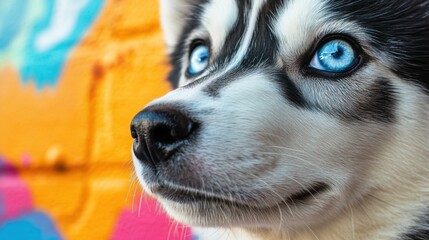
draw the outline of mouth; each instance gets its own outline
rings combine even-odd
[[[320,182],[316,182],[309,187],[303,189],[287,198],[287,201],[293,203],[297,204],[298,203],[303,203],[311,199],[311,198],[315,198],[322,193],[327,191],[328,189],[329,191],[329,185],[325,183]]]
[[[171,186],[168,184],[160,184],[152,189],[152,192],[161,197],[170,201],[184,204],[188,204],[202,202],[230,203],[243,204],[236,200],[232,196],[228,198],[218,194],[209,193],[207,192],[195,189],[176,186]]]
[[[247,199],[243,196],[228,194],[228,196],[205,192],[200,190],[179,187],[163,184],[156,187],[152,190],[156,195],[173,202],[184,204],[212,203],[223,204],[246,207],[262,207],[257,203],[259,199]],[[314,199],[321,194],[329,190],[329,185],[321,182],[316,182],[308,187],[290,195],[284,199],[283,203],[296,205],[300,204],[304,204],[308,202],[312,199]]]

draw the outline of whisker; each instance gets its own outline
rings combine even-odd
[[[139,206],[138,211],[138,215],[140,218],[141,211],[141,207],[143,195],[143,191],[141,191],[140,196]]]
[[[131,176],[131,184],[129,185],[126,197],[126,200],[125,200],[128,204],[128,200],[130,199],[128,199],[132,188],[133,188],[136,183],[135,179],[136,180],[133,176]],[[131,174],[133,175],[135,174]]]
[[[308,224],[305,224],[306,227],[317,240],[320,240],[311,228],[311,227],[308,226]]]
[[[175,225],[174,236],[178,236],[178,228],[179,224],[176,220],[175,223]]]
[[[134,209],[135,201],[136,193],[138,186],[137,184],[134,189],[132,203],[132,213],[134,213]]]
[[[311,166],[315,168],[320,171],[326,171],[319,166],[312,162],[301,157],[296,156],[288,153],[268,152],[261,152],[261,153],[269,155],[279,156],[283,156],[284,157],[298,160]],[[335,184],[339,186],[342,185],[338,180],[332,179],[329,180],[335,183]],[[287,164],[291,164],[293,163],[289,163]]]
[[[305,155],[309,155],[309,153],[305,151],[297,149],[281,146],[278,146],[272,145],[267,147],[278,149],[284,150],[291,151],[298,153],[305,154]]]
[[[184,239],[184,235],[185,229],[182,224],[181,227],[181,231],[180,240],[183,240]]]
[[[351,220],[352,234],[352,240],[356,239],[355,238],[355,227],[354,216],[352,207],[349,205],[350,212],[351,216]]]
[[[261,179],[261,177],[251,174],[255,179],[267,186],[269,191],[275,195],[276,198],[277,196],[281,203],[285,204],[289,211],[292,217],[294,217],[293,211],[292,210],[286,200],[279,194],[273,189],[273,187],[268,184],[268,183]],[[283,212],[281,208],[279,203],[276,203],[277,206],[279,211],[280,219],[279,228],[278,226],[279,231],[280,231],[283,225],[284,220],[283,216]]]
[[[170,224],[167,237],[167,240],[169,240],[171,236],[171,231],[173,227],[173,223],[172,220],[169,220],[169,226]]]

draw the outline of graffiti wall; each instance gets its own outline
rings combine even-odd
[[[136,182],[132,167],[130,154],[131,140],[129,130],[129,124],[133,116],[152,99],[168,91],[171,86],[164,80],[168,68],[161,33],[159,29],[157,0],[1,0],[0,5],[0,239],[154,239],[191,239],[190,231],[167,218],[155,201],[146,197]]]

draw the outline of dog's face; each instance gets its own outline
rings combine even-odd
[[[325,221],[360,200],[371,188],[378,186],[393,173],[380,170],[375,175],[373,169],[383,166],[381,154],[395,147],[392,140],[426,116],[421,111],[422,98],[427,103],[425,91],[429,85],[429,54],[428,1],[314,0],[162,0],[161,4],[163,25],[173,64],[170,80],[178,88],[152,103],[135,117],[132,124],[134,164],[137,176],[147,192],[156,196],[169,214],[180,221],[193,225],[207,226],[288,227],[311,225]]]

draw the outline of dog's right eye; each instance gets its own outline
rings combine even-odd
[[[206,69],[209,63],[209,58],[210,56],[209,49],[206,44],[200,43],[196,43],[191,50],[189,56],[189,60],[188,58],[189,65],[187,69],[187,73],[191,76],[197,75]]]

